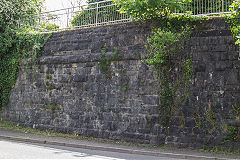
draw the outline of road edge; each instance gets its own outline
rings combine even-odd
[[[229,160],[228,158],[210,157],[206,156],[190,155],[184,154],[180,154],[164,152],[158,152],[139,150],[131,149],[127,149],[114,147],[98,146],[82,144],[76,144],[59,142],[53,141],[41,140],[26,138],[12,137],[8,136],[4,136],[0,135],[0,139],[15,141],[21,142],[25,142],[39,144],[45,144],[59,146],[63,146],[75,148],[80,148],[85,149],[96,150],[114,152],[120,153],[135,154],[148,156],[165,157],[173,158],[186,159],[193,159],[202,160],[200,159],[209,160]]]

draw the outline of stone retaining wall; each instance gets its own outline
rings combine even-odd
[[[183,115],[175,117],[174,125],[170,126],[168,135],[165,134],[165,130],[159,123],[159,115],[158,110],[160,101],[156,90],[157,80],[153,69],[140,61],[144,56],[144,47],[147,38],[151,33],[151,24],[127,23],[54,33],[45,46],[43,55],[39,60],[39,64],[32,69],[22,66],[16,85],[12,92],[9,104],[2,113],[2,118],[20,125],[38,128],[43,130],[52,129],[61,132],[118,140],[130,141],[139,143],[164,144],[201,148],[205,145],[219,145],[227,135],[228,120],[234,120],[232,105],[239,103],[240,85],[238,50],[234,44],[234,40],[224,21],[220,19],[215,19],[204,23],[199,30],[194,31],[190,40],[186,45],[184,53],[192,55],[193,71],[192,84],[189,98],[182,110]],[[112,61],[105,74],[100,71],[99,60],[102,55],[101,50],[106,48],[106,57],[110,57],[115,54],[114,50],[118,49],[120,60]]]

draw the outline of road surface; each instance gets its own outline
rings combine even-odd
[[[99,151],[91,150],[76,148],[58,146],[48,145],[36,144],[24,143],[16,142],[12,141],[0,140],[0,159],[54,159],[70,159],[91,160],[176,160],[178,159],[159,157],[149,156],[130,154],[119,153],[113,152]]]

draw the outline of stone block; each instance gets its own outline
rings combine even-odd
[[[73,75],[75,76],[71,76],[73,77],[71,78],[73,82],[86,82],[88,79],[89,78],[85,75]]]

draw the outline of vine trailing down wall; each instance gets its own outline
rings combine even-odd
[[[1,82],[0,86],[1,90],[0,95],[1,95],[0,102],[0,109],[1,109],[8,104],[11,89],[14,88],[18,75],[19,69],[19,65],[21,61],[25,60],[25,65],[31,68],[33,67],[33,65],[37,63],[37,58],[41,53],[41,48],[42,48],[44,44],[44,39],[47,37],[43,34],[31,34],[22,32],[22,33],[17,34],[13,33],[8,33],[10,34],[14,34],[14,36],[10,35],[9,35],[7,44],[8,43],[7,47],[6,47],[2,49],[7,51],[3,54],[1,56],[0,70],[1,70],[0,82]],[[11,46],[9,48],[9,45],[13,45]]]
[[[43,54],[39,59],[39,64],[35,67],[31,68],[22,64],[18,79],[11,93],[10,100],[8,104],[1,113],[1,118],[20,125],[33,127],[44,130],[52,129],[57,131],[118,140],[132,141],[140,143],[163,144],[201,148],[206,146],[229,145],[234,149],[238,149],[239,133],[234,121],[239,118],[239,71],[238,50],[226,23],[221,19],[214,19],[201,23],[194,23],[195,28],[192,32],[189,41],[183,42],[179,40],[179,44],[183,44],[184,49],[178,52],[178,57],[170,54],[173,58],[180,59],[180,64],[162,71],[174,71],[170,77],[171,83],[164,84],[163,89],[170,89],[172,94],[179,95],[183,93],[188,93],[181,106],[173,105],[173,110],[159,113],[159,109],[163,104],[173,101],[165,101],[159,97],[159,79],[153,66],[149,64],[156,54],[146,54],[145,44],[149,44],[147,48],[151,51],[154,37],[151,26],[156,26],[160,24],[138,23],[128,23],[54,33],[45,45]],[[166,30],[157,30],[156,34],[162,35],[169,34]],[[178,86],[176,93],[171,90]],[[174,79],[181,82],[173,83]],[[183,36],[180,31],[178,37]],[[163,122],[170,122],[166,126]],[[153,35],[148,41],[147,38],[151,35]],[[190,83],[185,83],[190,79]]]
[[[190,1],[186,0],[178,1],[174,0],[166,2],[155,0],[157,1],[152,2],[137,0],[126,3],[125,1],[118,0],[117,3],[120,7],[120,11],[128,13],[133,19],[137,20],[141,20],[145,21],[149,19],[159,24],[152,32],[152,36],[148,37],[147,52],[147,59],[142,61],[153,66],[157,75],[159,83],[159,96],[161,103],[159,107],[160,124],[167,128],[171,125],[172,119],[174,116],[174,114],[178,114],[188,95],[188,90],[190,86],[190,80],[192,76],[191,58],[191,54],[187,55],[180,52],[184,49],[184,44],[190,37],[192,30],[194,29],[193,24],[207,19],[203,17],[193,17],[188,13],[182,12],[185,14],[174,14],[176,10],[183,11],[187,8],[185,8]],[[166,129],[166,133],[169,131]]]
[[[18,76],[19,67],[19,63],[24,59],[31,59],[31,65],[36,64],[37,56],[39,56],[44,43],[44,39],[49,37],[43,34],[30,33],[33,26],[40,25],[37,21],[38,17],[34,16],[40,9],[41,5],[41,2],[37,0],[25,0],[21,1],[9,0],[8,1],[2,0],[1,3],[0,28],[0,59],[1,57],[0,66],[0,109],[7,105],[9,98],[11,89],[14,88],[15,83]],[[19,23],[19,19],[21,19],[21,24]]]
[[[185,42],[189,40],[193,27],[192,22],[196,21],[200,21],[204,18],[193,18],[187,15],[182,15],[180,16],[175,16],[164,19],[160,22],[165,22],[157,29],[153,31],[153,36],[148,38],[147,50],[148,52],[147,59],[143,61],[154,67],[159,83],[159,96],[161,103],[159,110],[159,115],[161,116],[160,123],[167,128],[171,125],[172,117],[180,111],[181,107],[185,102],[186,98],[188,97],[191,77],[192,77],[191,54],[187,55],[182,53],[184,46]],[[179,40],[182,39],[182,41]]]

